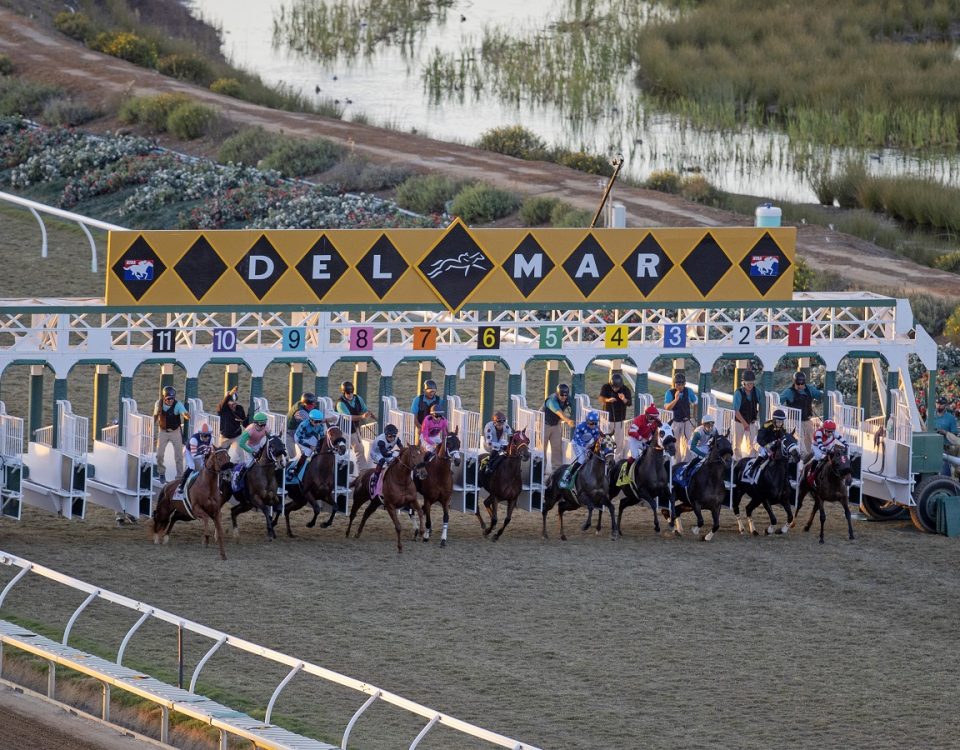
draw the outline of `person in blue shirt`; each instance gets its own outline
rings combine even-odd
[[[325,437],[326,425],[322,411],[315,408],[308,413],[308,419],[301,421],[295,431],[294,436],[294,441],[301,451],[298,461],[288,469],[288,481],[297,476],[306,462],[315,452],[317,447]]]
[[[360,428],[364,419],[374,419],[374,415],[369,410],[362,397],[354,392],[354,384],[348,380],[341,383],[341,395],[336,404],[336,411],[341,415],[347,417],[350,422],[350,432],[349,441],[357,456],[357,471],[364,471],[367,467],[367,456],[360,438]]]
[[[440,408],[444,407],[443,399],[438,395],[436,382],[432,379],[428,379],[423,382],[423,393],[414,398],[411,407],[411,411],[414,415],[417,434],[416,438],[419,439],[419,433],[423,420],[430,412],[432,407],[436,405]]]
[[[601,435],[599,428],[599,413],[592,410],[587,413],[585,420],[575,427],[571,440],[575,455],[575,461],[568,465],[560,481],[560,487],[568,488],[575,470],[586,462],[593,447]]]
[[[943,435],[946,443],[946,434],[958,435],[958,425],[955,415],[946,409],[947,405],[947,399],[943,396],[939,396],[936,401],[936,412],[930,420],[929,429]],[[945,460],[940,473],[945,476],[951,476],[951,465]]]
[[[811,452],[814,433],[814,427],[811,421],[813,401],[822,399],[823,393],[815,386],[807,384],[805,374],[801,371],[797,371],[794,375],[794,383],[780,394],[781,404],[800,410],[801,429],[800,442],[802,449],[806,455]]]
[[[178,475],[182,475],[184,470],[183,453],[183,423],[189,420],[189,415],[183,403],[176,398],[176,390],[170,386],[163,387],[161,399],[156,402],[153,416],[156,423],[158,436],[156,457],[157,477],[166,482],[165,456],[168,443],[173,445],[175,462]]]
[[[685,372],[677,370],[674,375],[673,381],[674,387],[666,391],[664,402],[664,408],[672,411],[671,427],[677,440],[678,459],[682,461],[687,459],[689,451],[689,446],[694,430],[694,408],[698,402],[696,393],[686,385]]]
[[[555,392],[545,400],[543,408],[544,418],[544,451],[550,453],[548,465],[552,469],[564,463],[562,442],[563,424],[572,428],[576,426],[573,417],[573,405],[569,398],[570,394],[569,385],[561,383],[556,387]]]

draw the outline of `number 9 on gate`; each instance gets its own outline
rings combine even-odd
[[[282,347],[283,351],[303,351],[305,348],[305,328],[301,327],[284,327],[283,332]]]

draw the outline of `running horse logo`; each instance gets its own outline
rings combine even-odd
[[[465,278],[472,269],[487,270],[483,264],[486,258],[481,251],[476,252],[466,252],[460,253],[456,258],[443,258],[434,262],[426,274],[429,279],[434,279],[450,270],[458,271],[462,271]]]
[[[124,280],[133,281],[149,281],[153,280],[154,274],[154,264],[153,260],[124,260],[123,273]]]
[[[757,255],[751,257],[750,264],[750,276],[777,276],[779,267],[779,257],[775,255],[769,256],[761,256]]]

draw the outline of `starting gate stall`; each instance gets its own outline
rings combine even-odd
[[[336,465],[333,490],[339,512],[345,513],[349,511],[349,504],[352,494],[350,483],[357,474],[356,467],[360,465],[350,460],[353,451],[349,450],[342,456],[336,453],[335,458]],[[336,410],[332,398],[325,396],[320,396],[317,400],[325,419],[330,419],[329,425],[334,425],[340,429],[345,438],[349,441],[351,424],[345,415],[339,414]],[[335,418],[335,423],[331,420]]]
[[[454,467],[454,497],[451,502],[451,507],[462,512],[473,513],[477,510],[480,490],[478,473],[480,457],[483,452],[481,416],[479,412],[464,409],[458,396],[451,394],[446,397],[450,431],[458,431],[463,458],[459,472]],[[412,423],[414,415],[407,413]]]
[[[190,423],[198,430],[202,424],[206,423],[210,427],[212,444],[216,446],[220,445],[220,420],[219,415],[207,411],[204,407],[202,400],[196,397],[187,398],[187,410],[191,417]]]
[[[262,412],[267,415],[267,427],[269,434],[280,437],[285,443],[287,416],[270,410],[269,404],[267,399],[255,395],[252,399],[253,413]],[[278,495],[282,500],[286,494],[286,473],[283,466],[277,468]],[[288,456],[288,460],[294,458]]]
[[[118,514],[134,520],[151,515],[153,490],[153,476],[155,469],[154,436],[154,421],[151,416],[138,413],[136,401],[124,397],[121,402],[120,422],[124,425],[121,438],[120,424],[102,429],[101,440],[94,440],[90,463],[94,470],[90,472],[86,485],[92,502],[114,510]]]
[[[542,507],[544,488],[546,478],[545,473],[546,460],[545,453],[545,422],[543,409],[528,409],[524,395],[516,394],[511,396],[514,419],[514,431],[525,430],[530,440],[530,456],[529,467],[524,473],[523,487],[527,495],[525,503],[522,497],[517,506],[530,511],[540,511]]]
[[[7,414],[5,404],[0,400],[0,473],[0,515],[19,520],[21,515],[22,501],[24,419]]]
[[[28,451],[23,462],[26,472],[22,484],[22,499],[25,504],[35,506],[69,519],[74,517],[83,519],[85,515],[88,471],[88,447],[89,419],[73,414],[69,401],[57,400],[55,404],[55,415],[56,425],[37,430],[36,440],[29,442]]]
[[[780,404],[780,394],[774,391],[766,390],[765,397],[766,415],[771,418],[774,410],[778,408],[782,409],[785,413],[786,417],[784,426],[787,433],[793,433],[798,436],[800,435],[801,415],[801,409]]]

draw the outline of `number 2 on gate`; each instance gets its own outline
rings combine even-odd
[[[413,346],[414,350],[435,350],[437,341],[437,327],[415,327],[413,330]]]

